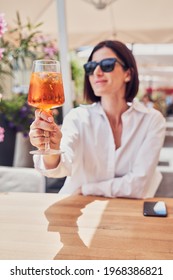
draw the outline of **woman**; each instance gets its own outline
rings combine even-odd
[[[48,130],[50,134],[51,149],[61,149],[66,152],[60,156],[34,156],[35,167],[48,177],[62,177],[67,176],[65,183],[60,192],[69,194],[78,193],[85,195],[96,195],[110,197],[118,197],[141,198],[154,196],[161,179],[161,174],[155,170],[158,163],[160,150],[163,144],[165,133],[165,120],[161,113],[153,109],[148,109],[140,103],[134,100],[138,90],[138,73],[135,60],[130,50],[122,43],[118,41],[104,41],[96,45],[89,57],[88,61],[84,66],[85,72],[84,93],[85,99],[91,104],[87,105],[83,105],[73,109],[65,116],[61,131],[48,113],[37,110],[35,120],[31,126],[30,135],[31,144],[41,149],[45,143],[44,131]]]

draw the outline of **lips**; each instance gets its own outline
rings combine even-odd
[[[103,84],[107,82],[107,80],[97,80],[96,79],[95,84]]]

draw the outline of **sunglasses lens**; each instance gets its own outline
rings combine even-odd
[[[113,71],[116,61],[113,57],[113,59],[109,58],[111,59],[105,59],[101,61],[101,68],[103,72],[109,72]]]
[[[97,63],[93,61],[91,61],[87,63],[84,65],[84,67],[86,75],[92,75],[97,65]]]
[[[105,72],[109,72],[113,71],[116,61],[116,59],[114,58],[107,58],[109,59],[104,59],[98,63],[99,62],[91,61],[87,62],[89,63],[84,64],[84,67],[86,75],[92,75],[97,66],[100,65],[102,71]]]

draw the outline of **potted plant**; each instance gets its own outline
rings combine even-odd
[[[1,144],[4,140],[4,135],[5,129],[4,128],[0,126],[0,142]]]
[[[12,76],[13,80],[13,86],[12,91],[15,93],[27,93],[26,85],[28,85],[33,60],[38,59],[58,59],[59,53],[56,40],[51,37],[52,36],[45,35],[40,31],[40,27],[43,23],[40,23],[33,25],[28,19],[26,23],[23,24],[20,16],[18,12],[16,14],[16,22],[13,28],[8,28],[4,15],[0,13],[0,91],[1,93],[5,92],[3,84],[3,79],[7,74]]]
[[[21,94],[14,94],[12,98],[8,99],[2,99],[0,103],[0,111],[1,119],[6,125],[6,127],[8,127],[12,129],[16,132],[22,132],[23,136],[27,138],[29,130],[30,125],[34,119],[34,109],[30,106],[28,105],[27,100],[27,95]]]
[[[30,125],[34,118],[34,109],[27,104],[27,94],[30,76],[31,68],[33,60],[45,58],[50,59],[58,59],[58,49],[56,46],[56,41],[49,36],[43,34],[39,29],[42,23],[35,24],[34,26],[28,19],[26,23],[22,23],[19,13],[17,11],[16,18],[16,22],[13,28],[8,28],[4,15],[0,13],[0,93],[3,97],[0,103],[0,126],[5,128],[5,137],[3,142],[0,147],[0,165],[13,165],[14,152],[16,139],[16,135],[22,134],[23,140],[27,139]],[[11,93],[7,92],[5,86],[4,82],[7,75],[11,77],[12,84]]]
[[[4,128],[5,130],[5,134],[4,141],[0,146],[0,155],[1,153],[0,161],[0,165],[4,165],[11,166],[13,165],[14,153],[16,139],[16,135],[22,135],[23,139],[23,143],[27,141],[27,138],[29,142],[28,136],[29,130],[31,124],[34,119],[34,108],[28,105],[27,100],[27,95],[21,94],[17,94],[12,97],[13,98],[7,99],[2,99],[0,103],[0,126]]]

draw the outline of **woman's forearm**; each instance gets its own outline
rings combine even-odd
[[[45,155],[47,156],[43,156],[43,158],[44,164],[46,169],[53,169],[57,167],[60,161],[60,155]]]

